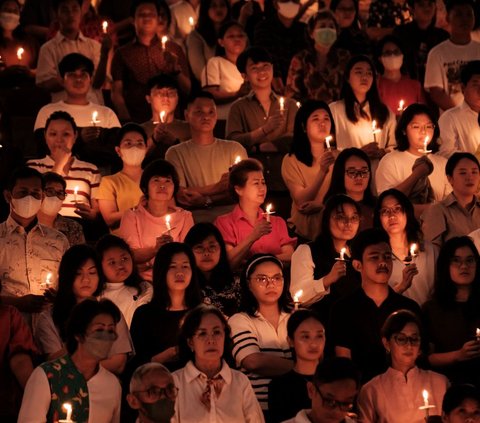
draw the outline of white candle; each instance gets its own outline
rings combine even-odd
[[[330,142],[332,141],[333,137],[330,135],[326,137],[325,140],[327,150],[330,150],[331,148]]]
[[[17,57],[20,62],[22,59],[22,57],[25,51],[23,47],[20,47],[17,51]]]
[[[403,112],[404,108],[404,103],[405,103],[403,99],[401,99],[399,103],[399,106],[397,110],[401,112]]]
[[[476,328],[476,340],[479,341],[480,341],[480,328]]]
[[[92,112],[92,122],[93,126],[96,126],[97,123],[101,123],[100,122],[98,119],[98,110],[97,112],[96,110]]]
[[[67,412],[66,419],[67,422],[72,422],[71,418],[72,414],[72,405],[69,403],[65,403],[64,402],[63,407],[66,411]]]
[[[47,289],[49,289],[51,284],[51,280],[52,274],[53,273],[49,272],[46,277],[45,285]]]
[[[280,97],[279,100],[280,109],[280,113],[283,114],[285,110],[285,99],[284,97]]]
[[[266,210],[265,213],[267,222],[270,222],[270,215],[274,213],[273,211],[272,213],[272,207],[273,207],[272,203],[270,203],[266,206]]]
[[[188,19],[191,29],[192,30],[194,29],[195,25],[195,23],[194,18],[190,16]]]
[[[345,247],[341,249],[340,252],[340,260],[342,261],[346,260],[345,259],[346,248]]]
[[[411,244],[410,249],[410,255],[413,259],[417,254],[416,252],[417,248],[417,245],[418,244],[415,243]]]
[[[165,123],[166,117],[166,111],[160,111],[159,115],[160,119],[160,121],[161,123]]]
[[[162,36],[161,41],[163,51],[164,49],[165,51],[167,40],[168,42],[168,37],[166,36]]]
[[[237,155],[234,162],[235,166],[237,164],[241,161],[241,156]]]
[[[74,203],[77,203],[77,196],[79,188],[77,185],[74,189]]]
[[[297,108],[300,108],[301,106],[301,104],[298,100],[296,103]]]
[[[102,29],[104,34],[107,34],[108,28],[108,23],[107,21],[103,21],[102,24]]]
[[[429,394],[427,390],[425,388],[422,392],[423,399],[424,403],[424,405],[419,407],[420,410],[424,410],[425,412],[426,421],[428,422],[429,416],[429,410],[436,407],[434,405],[430,405],[428,400],[429,396]]]
[[[171,223],[170,225],[171,219],[171,215],[169,214],[167,214],[165,218],[165,223],[168,231],[170,232],[171,230]]]
[[[299,299],[303,294],[303,290],[301,289],[294,294],[294,302],[295,310],[298,310],[300,302]]]
[[[428,392],[425,388],[422,392],[422,394],[424,402],[424,407],[429,407],[429,400],[428,402],[429,394]]]

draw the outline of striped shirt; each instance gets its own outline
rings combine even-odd
[[[271,378],[250,372],[241,367],[242,360],[254,353],[265,353],[288,359],[292,358],[291,351],[287,339],[287,324],[290,314],[283,312],[281,313],[277,329],[258,312],[254,317],[242,312],[233,315],[228,321],[232,331],[233,349],[233,356],[237,365],[249,378],[258,400],[263,410],[268,410],[268,388]]]
[[[97,167],[90,163],[79,160],[75,156],[67,175],[63,175],[67,185],[66,189],[67,195],[60,211],[60,215],[71,217],[79,217],[75,212],[76,206],[75,202],[82,203],[86,203],[92,205],[91,200],[96,198],[96,193],[99,187],[101,176]],[[27,162],[28,166],[37,170],[41,173],[52,171],[55,163],[53,159],[48,155],[41,159],[34,159]],[[76,187],[79,187],[76,197],[74,192]]]

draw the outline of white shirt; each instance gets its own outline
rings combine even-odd
[[[290,419],[284,421],[283,423],[312,423],[312,422],[308,416],[308,415],[311,411],[311,409],[305,409],[299,411],[296,416]],[[342,421],[341,423],[355,423],[353,422],[355,421],[348,417],[345,417]]]
[[[387,189],[394,188],[407,179],[412,173],[412,168],[416,160],[422,157],[413,154],[408,151],[399,151],[395,150],[385,155],[380,161],[375,176],[378,195]],[[434,168],[432,173],[428,177],[435,196],[435,201],[442,201],[452,190],[445,173],[445,167],[447,160],[443,157],[436,154],[429,154],[428,158],[432,163]]]
[[[439,153],[448,159],[453,153],[458,151],[463,152],[476,153],[480,144],[480,126],[478,122],[478,113],[474,112],[464,100],[459,106],[450,109],[441,114],[438,122],[440,130],[440,146]]]
[[[81,128],[93,126],[92,119],[92,115],[95,110],[99,113],[97,119],[99,122],[95,125],[102,128],[111,128],[120,127],[121,125],[116,115],[112,109],[101,105],[89,102],[87,105],[79,105],[67,104],[63,100],[54,103],[50,103],[42,107],[38,112],[34,126],[34,131],[40,128],[44,128],[48,117],[55,111],[64,111],[70,114],[74,119],[77,126]]]
[[[462,68],[467,62],[480,59],[480,43],[473,41],[465,45],[458,45],[453,43],[449,40],[445,40],[430,50],[427,58],[424,87],[427,92],[433,87],[441,88],[447,93],[457,106],[461,104],[463,100],[463,94],[461,88],[460,73]]]
[[[87,382],[89,398],[89,416],[88,423],[120,423],[121,387],[118,378],[100,365],[98,372],[91,378]],[[51,393],[49,383],[46,375],[44,371],[41,367],[37,367],[33,372],[30,377],[25,388],[21,407],[18,419],[18,423],[47,423],[47,416],[51,401]],[[76,407],[74,402],[71,407]]]
[[[480,229],[478,229],[468,234],[469,237],[472,238],[473,241],[476,247],[478,252],[480,253]]]
[[[212,387],[210,399],[210,412],[200,399],[207,386],[207,376],[195,367],[190,360],[185,367],[174,372],[173,377],[175,384],[179,389],[175,407],[176,411],[172,421],[182,423],[263,423],[264,419],[262,411],[256,398],[249,380],[243,373],[232,369],[224,362],[219,373],[225,382],[218,399]]]

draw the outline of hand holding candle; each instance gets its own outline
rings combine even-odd
[[[69,403],[65,403],[61,406],[66,410],[66,419],[62,419],[58,421],[61,423],[74,423],[72,419],[72,405]]]
[[[337,261],[345,261],[345,256],[347,249],[345,247],[340,250],[340,254],[339,258],[334,259]]]
[[[428,422],[429,414],[429,410],[436,407],[434,405],[430,405],[429,402],[429,394],[427,390],[425,388],[422,392],[422,396],[424,401],[424,405],[420,407],[419,406],[419,410],[424,410],[425,412],[425,417],[427,422]]]
[[[301,289],[294,294],[294,304],[295,310],[298,310],[300,303],[300,298],[303,294],[303,290]]]

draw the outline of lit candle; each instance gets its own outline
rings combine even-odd
[[[477,342],[480,341],[480,328],[476,328],[476,338]]]
[[[297,108],[300,108],[301,106],[301,104],[298,100],[296,103]]]
[[[285,110],[285,99],[284,97],[280,97],[279,100],[280,109],[280,113],[283,114]]]
[[[64,422],[72,422],[71,418],[72,416],[72,405],[69,403],[65,403],[64,402],[63,407],[66,411],[66,414],[67,412],[66,418]]]
[[[51,282],[52,273],[50,272],[48,272],[46,277],[45,282],[46,283],[42,284],[45,288],[46,290],[50,289],[52,283]]]
[[[426,421],[428,422],[429,416],[429,410],[436,407],[434,405],[430,405],[428,400],[429,396],[429,394],[427,390],[425,388],[422,392],[422,393],[424,404],[423,406],[419,407],[420,410],[424,410],[425,412]]]
[[[165,218],[165,222],[167,229],[168,232],[172,231],[171,230],[171,223],[170,225],[171,219],[171,215],[169,214],[167,214]]]
[[[399,107],[398,107],[397,111],[403,112],[404,110],[404,103],[405,103],[403,99],[401,99],[399,103]]]
[[[294,294],[294,304],[295,310],[298,310],[300,303],[299,299],[303,294],[303,290],[301,289]]]
[[[411,244],[410,248],[409,252],[410,250],[410,256],[413,258],[415,258],[417,254],[416,252],[417,248],[417,244],[416,243],[412,243],[414,244]]]
[[[103,21],[102,24],[102,29],[104,34],[107,34],[108,28],[108,23],[107,21]]]
[[[430,140],[429,136],[426,136],[424,140],[424,145],[423,149],[418,149],[418,151],[424,154],[427,154],[431,152],[433,150],[428,150],[427,147]]]
[[[346,249],[345,247],[341,249],[340,252],[340,261],[345,261],[345,257]]]
[[[25,51],[23,47],[20,47],[17,51],[17,57],[20,62],[22,59],[22,57]]]
[[[376,134],[380,132],[381,130],[377,128],[377,124],[376,120],[372,120],[372,132],[375,144],[377,142],[376,138]]]
[[[425,407],[429,407],[429,400],[428,402],[429,394],[428,392],[425,388],[422,392],[423,399],[424,401],[424,405]]]
[[[266,207],[266,211],[262,214],[266,215],[266,218],[267,222],[270,222],[270,215],[274,213],[276,213],[272,211],[272,207],[273,207],[272,203],[269,203]]]
[[[235,166],[237,164],[241,161],[241,156],[237,155],[234,162]]]
[[[162,36],[161,41],[163,51],[164,49],[165,51],[167,40],[168,42],[168,37],[166,36]]]
[[[194,29],[195,25],[195,23],[194,18],[190,16],[188,19],[191,29],[192,30]]]
[[[96,126],[97,123],[101,123],[100,122],[97,118],[98,118],[98,110],[97,112],[96,110],[92,112],[92,122],[93,126]]]
[[[160,121],[161,123],[165,123],[166,117],[166,111],[160,111],[159,115],[160,119]]]
[[[325,138],[325,142],[327,150],[329,151],[331,148],[330,142],[332,141],[333,137],[330,135]]]
[[[74,189],[74,203],[77,203],[77,197],[79,188],[77,185]]]

